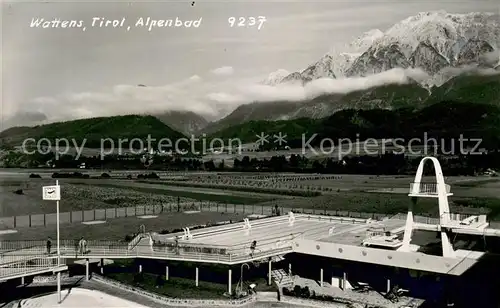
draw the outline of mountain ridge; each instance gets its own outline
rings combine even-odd
[[[473,12],[465,14],[451,14],[444,11],[433,12],[423,12],[405,19],[395,24],[385,32],[376,29],[368,31],[346,46],[342,52],[333,51],[325,55],[318,61],[308,66],[309,71],[313,72],[317,66],[318,75],[311,74],[304,76],[304,70],[300,72],[294,72],[282,79],[280,83],[286,83],[292,80],[301,80],[305,82],[325,77],[323,72],[328,71],[336,72],[337,77],[360,77],[374,74],[395,68],[420,68],[432,75],[439,74],[444,67],[457,67],[478,62],[482,54],[493,51],[498,51],[500,47],[500,13],[485,13]],[[349,61],[344,59],[346,54],[350,55]],[[265,81],[265,84],[272,85],[273,83]],[[493,68],[491,64],[486,65]]]
[[[118,140],[123,140],[122,145],[128,146],[132,139],[137,138],[144,141],[150,136],[158,141],[160,138],[168,138],[171,140],[176,140],[180,138],[185,138],[185,135],[173,129],[166,125],[154,116],[146,115],[126,115],[122,116],[98,117],[59,122],[28,127],[14,127],[0,132],[0,142],[4,145],[19,145],[28,138],[32,138],[38,141],[43,138],[49,139],[54,146],[55,140],[64,138],[71,142],[73,139],[77,144],[82,145],[85,139],[85,147],[100,148],[102,140],[110,138],[117,145]]]
[[[304,134],[307,140],[314,134],[318,134],[311,145],[317,146],[320,139],[327,138],[335,140],[339,138],[346,138],[364,140],[371,138],[379,139],[384,138],[422,138],[427,133],[429,138],[457,138],[463,135],[464,138],[482,138],[488,147],[493,148],[500,146],[500,106],[496,105],[464,102],[443,101],[420,108],[401,108],[393,110],[379,109],[375,108],[368,110],[351,108],[342,110],[326,117],[317,119],[301,118],[291,120],[273,121],[251,121],[226,128],[211,135],[215,138],[239,138],[242,143],[255,142],[256,138],[262,131],[271,136],[281,134],[287,136],[287,145],[293,148],[302,147]],[[443,114],[449,115],[443,118]]]
[[[475,102],[496,105],[500,105],[500,72],[492,75],[481,75],[473,71],[451,78],[440,86],[425,87],[414,81],[404,84],[394,83],[351,92],[344,94],[325,94],[309,100],[295,102],[285,101],[252,103],[239,106],[227,116],[218,121],[210,123],[201,132],[209,134],[233,125],[253,120],[278,120],[302,118],[302,117],[323,118],[337,111],[351,108],[366,109],[379,108],[392,109],[404,107],[419,107],[445,100],[454,100],[460,102]]]

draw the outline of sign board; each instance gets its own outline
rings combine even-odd
[[[43,189],[43,200],[59,201],[60,199],[60,186],[58,185],[54,185],[56,186],[44,186]]]

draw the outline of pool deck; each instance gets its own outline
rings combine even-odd
[[[371,230],[382,230],[393,233],[402,233],[405,221],[401,219],[389,219],[382,221],[325,216],[301,214],[294,214],[295,220],[291,223],[288,215],[254,220],[250,220],[250,229],[246,228],[244,222],[221,226],[211,227],[190,231],[191,239],[179,239],[179,244],[192,245],[237,247],[250,245],[252,241],[256,241],[259,249],[263,250],[298,238],[302,239],[360,246]],[[182,237],[185,233],[166,234],[168,235],[153,234],[153,240],[162,241],[171,241],[178,237]]]

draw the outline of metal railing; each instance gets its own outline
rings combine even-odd
[[[435,183],[410,183],[410,194],[432,195],[437,195],[438,193],[438,185]],[[451,190],[451,189],[450,185],[446,184],[445,183],[446,193],[449,194]]]
[[[174,251],[160,247],[138,244],[132,249],[128,249],[128,244],[123,242],[101,241],[89,241],[86,248],[89,252],[81,253],[78,246],[73,245],[74,241],[62,240],[60,246],[61,258],[99,258],[103,257],[116,258],[123,258],[136,257],[194,261],[231,264],[246,261],[251,261],[286,253],[292,251],[292,241],[283,241],[283,245],[256,252],[250,255],[245,250],[235,251],[228,251],[224,253],[217,249],[211,250],[207,247],[203,250],[199,250],[197,245],[183,245],[178,251]],[[53,260],[57,258],[57,254],[48,254],[44,246],[34,247],[3,254],[0,260],[0,266],[26,266],[27,262],[35,260]],[[20,241],[19,246],[24,245]],[[11,241],[11,245],[16,244]]]

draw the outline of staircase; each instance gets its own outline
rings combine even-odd
[[[271,277],[281,289],[283,287],[289,287],[293,286],[293,281],[291,277],[282,269],[279,269],[271,271]]]

